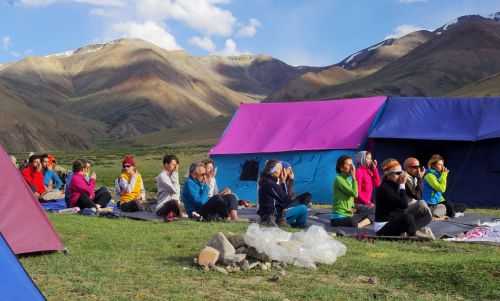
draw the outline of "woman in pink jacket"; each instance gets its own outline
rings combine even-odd
[[[367,151],[362,151],[357,153],[355,157],[355,161],[357,166],[356,173],[356,179],[358,183],[358,197],[356,201],[356,206],[365,206],[371,208],[375,207],[372,201],[372,195],[375,188],[379,186],[381,182],[378,170],[377,169],[377,161],[372,159],[372,154]]]
[[[81,160],[76,160],[73,164],[73,175],[69,187],[69,199],[71,207],[79,207],[80,209],[91,208],[97,208],[97,209],[106,207],[111,199],[111,196],[108,190],[104,187],[95,191],[96,179],[96,175],[94,171],[88,180],[86,179],[85,170],[85,163]]]

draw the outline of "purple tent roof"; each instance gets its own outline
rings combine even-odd
[[[380,107],[384,104],[386,96],[364,98],[317,101],[277,103],[242,104],[217,145],[211,150],[210,155],[233,154],[264,153],[298,151],[340,149],[357,149],[366,138],[370,127]]]

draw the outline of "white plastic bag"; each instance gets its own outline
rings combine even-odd
[[[254,223],[249,226],[244,237],[246,244],[253,247],[259,252],[264,253],[273,260],[308,268],[316,268],[316,263],[328,264],[332,264],[336,261],[337,257],[345,255],[346,251],[346,246],[340,242],[334,239],[321,227],[313,225],[306,231],[301,231],[293,234],[282,230],[276,227],[262,227]]]

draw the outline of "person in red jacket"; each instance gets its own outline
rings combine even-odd
[[[33,155],[29,157],[28,166],[22,170],[22,174],[26,182],[30,186],[34,193],[35,197],[39,198],[46,193],[46,188],[44,185],[44,176],[42,171],[42,167],[39,155]]]

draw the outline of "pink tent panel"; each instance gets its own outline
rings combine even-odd
[[[317,101],[247,104],[242,104],[219,142],[211,151],[210,155],[262,153],[338,149],[357,149],[367,136],[370,127],[379,110],[386,100],[385,96],[363,98]]]
[[[21,173],[12,163],[8,155],[0,145],[0,172],[1,176],[0,185],[0,232],[2,233],[15,254],[19,254],[46,251],[54,251],[63,250],[64,247],[60,239],[39,203],[24,180]]]

